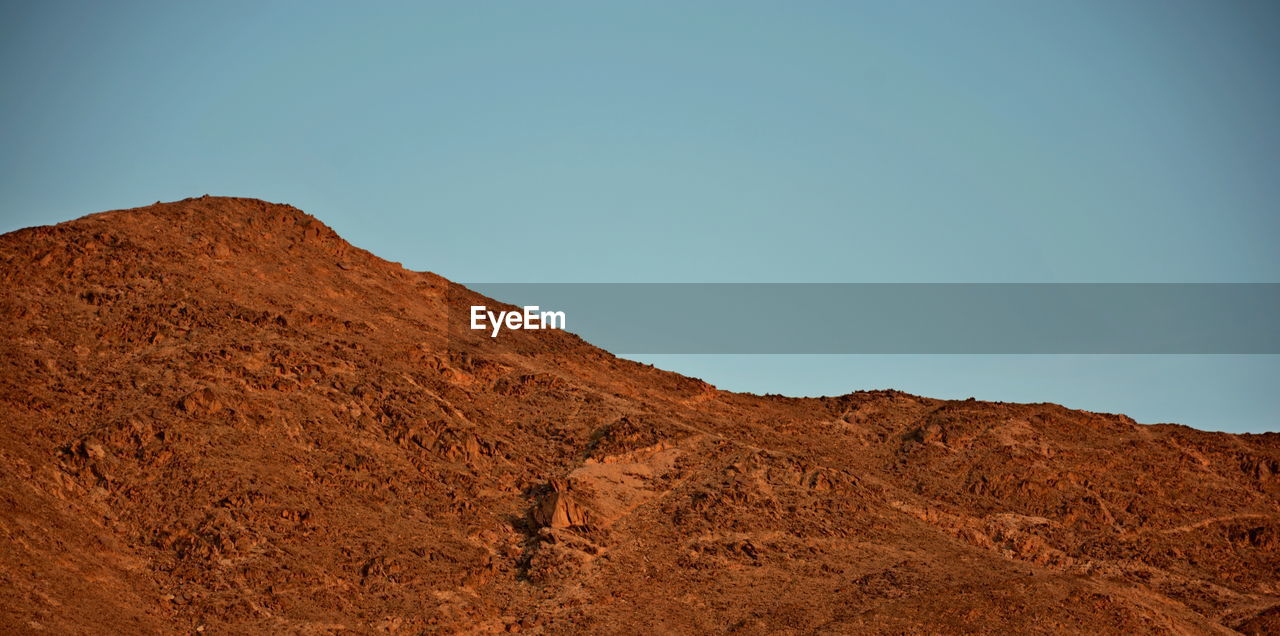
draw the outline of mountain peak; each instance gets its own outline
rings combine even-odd
[[[517,332],[503,339],[447,337],[446,321],[471,292],[431,274],[411,272],[350,245],[322,223],[292,206],[231,197],[201,197],[99,214],[0,236],[0,337],[9,346],[0,363],[0,490],[5,496],[0,554],[0,627],[65,632],[172,632],[204,627],[225,632],[611,632],[802,631],[844,632],[1071,631],[1275,631],[1280,547],[1280,437],[1215,434],[1038,404],[936,400],[887,390],[811,400],[720,392],[706,383],[614,357],[564,332]]]

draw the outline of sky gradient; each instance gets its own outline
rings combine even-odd
[[[0,130],[0,230],[53,223],[91,212],[211,193],[288,202],[316,215],[350,241],[383,257],[462,282],[1280,282],[1280,126],[1280,4],[1273,2],[1062,2],[384,3],[261,2],[191,3],[4,2],[0,15]],[[891,387],[931,396],[1046,401],[1219,430],[1280,430],[1280,363],[1275,356],[914,356],[676,357],[645,359],[729,389],[807,395]]]

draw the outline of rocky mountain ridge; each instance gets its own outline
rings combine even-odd
[[[250,199],[204,197],[100,214],[0,236],[4,357],[0,383],[0,627],[15,633],[581,633],[941,633],[1274,633],[1280,630],[1280,434],[1228,435],[1037,404],[936,400],[888,390],[806,399],[728,393],[700,381],[617,358],[563,331],[509,332],[500,339],[448,333],[445,318],[481,297],[431,273],[411,272],[350,245],[322,223],[294,208]]]

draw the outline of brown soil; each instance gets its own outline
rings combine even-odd
[[[0,633],[719,633],[1278,633],[1280,624],[1280,434],[1228,435],[1037,404],[944,401],[883,390],[813,400],[733,394],[699,381],[623,360],[562,332],[509,332],[494,340],[477,334],[448,347],[444,316],[478,298],[436,275],[405,270],[346,243],[323,224],[294,208],[254,200],[208,197],[95,215],[0,236],[0,344]]]

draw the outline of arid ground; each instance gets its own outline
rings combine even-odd
[[[1280,434],[1230,435],[1039,404],[946,401],[886,390],[807,399],[729,393],[699,381],[618,358],[565,332],[547,331],[449,337],[445,319],[481,298],[431,273],[409,271],[346,243],[324,224],[290,206],[247,199],[204,197],[91,216],[0,236],[0,330],[0,632],[72,634],[603,633],[1280,633]]]

